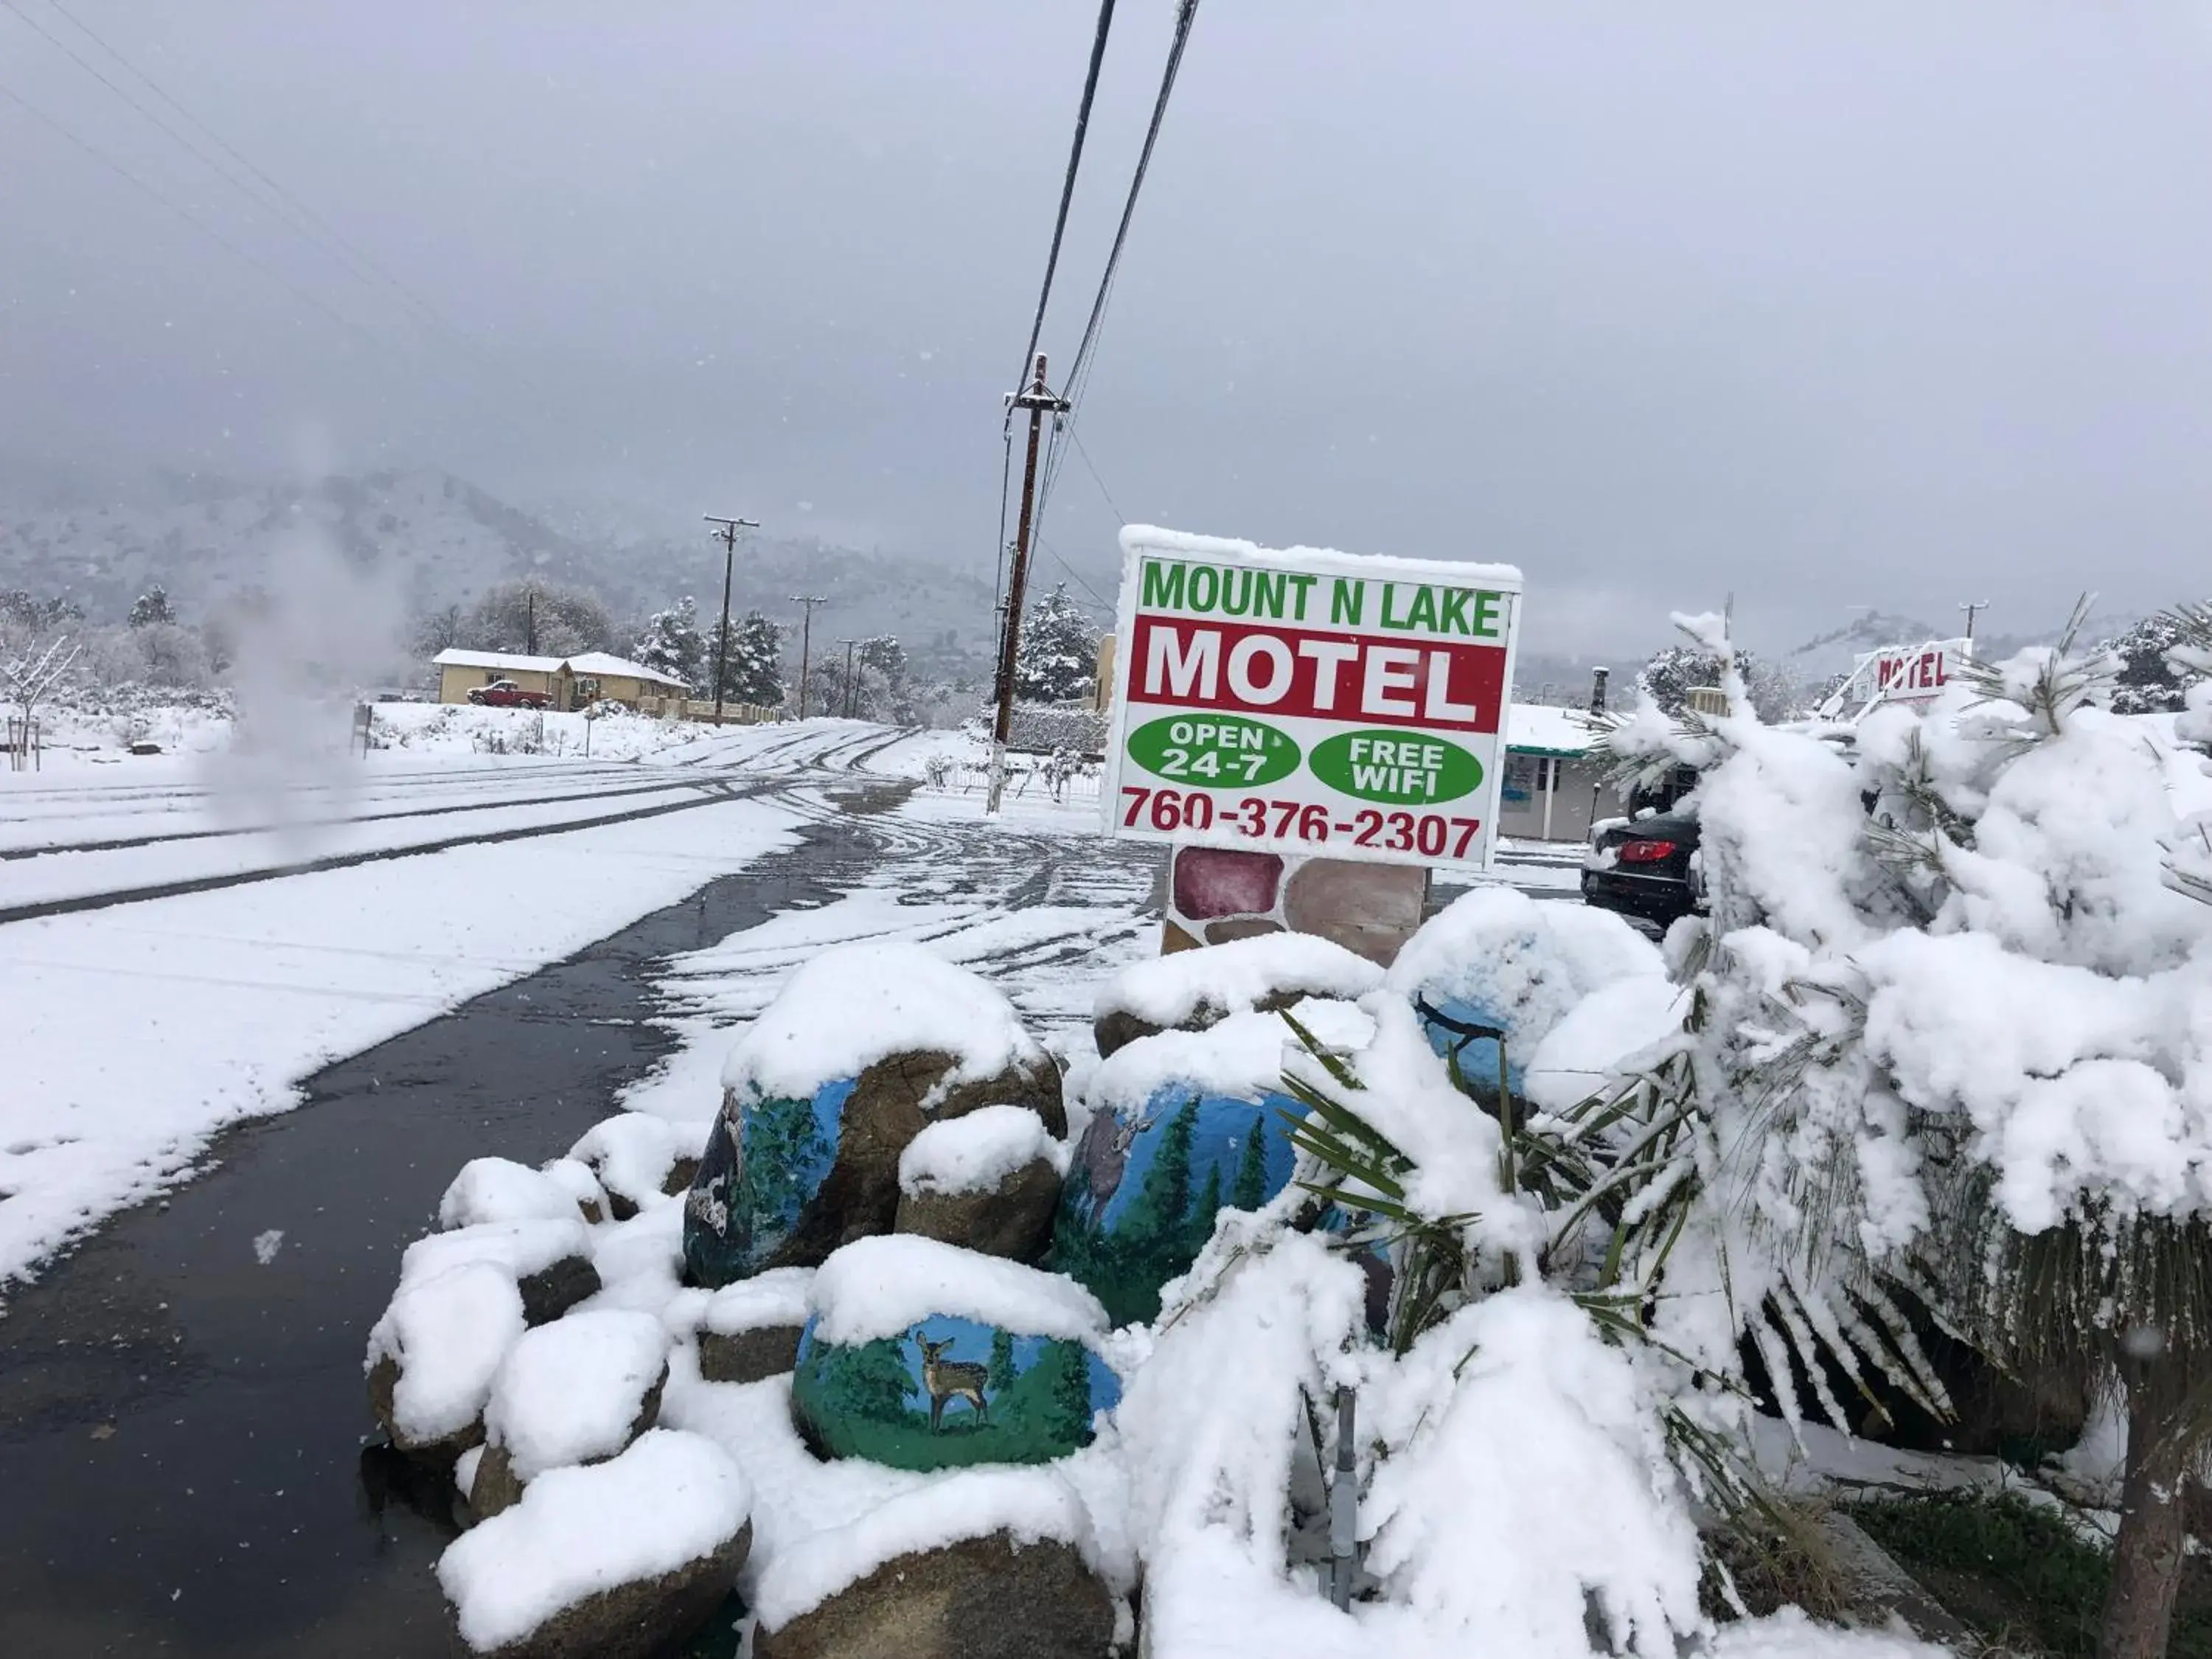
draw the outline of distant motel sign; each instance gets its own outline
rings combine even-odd
[[[1395,863],[1488,865],[1502,781],[1506,705],[1516,645],[1522,578],[1517,568],[1257,548],[1250,544],[1133,526],[1121,532],[1125,554],[1103,813],[1109,836]]]
[[[1913,646],[1885,647],[1861,659],[1862,670],[1871,680],[1874,696],[1882,702],[1923,702],[1935,699],[1948,683],[1952,665],[1972,657],[1971,642],[1963,639],[1925,642]]]

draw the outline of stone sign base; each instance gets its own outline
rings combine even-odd
[[[1380,965],[1388,965],[1422,922],[1431,873],[1425,867],[1180,845],[1172,849],[1164,895],[1163,954],[1286,930],[1322,936]]]

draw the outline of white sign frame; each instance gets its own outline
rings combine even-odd
[[[1523,595],[1522,573],[1514,565],[1358,555],[1312,548],[1267,549],[1247,542],[1131,525],[1121,532],[1124,559],[1101,803],[1101,826],[1108,837],[1482,872],[1494,870]],[[1194,723],[1219,711],[1233,722],[1287,732],[1301,752],[1290,773],[1255,784],[1174,783],[1130,756],[1130,732],[1172,717],[1180,705],[1148,695],[1133,713],[1131,684],[1147,654],[1138,622],[1163,612],[1145,604],[1140,586],[1146,558],[1279,578],[1298,599],[1298,616],[1240,624],[1224,605],[1220,631],[1297,633],[1398,647],[1417,639],[1425,647],[1424,678],[1418,684],[1429,712],[1456,709],[1453,691],[1486,683],[1496,652],[1495,732],[1364,711],[1336,716],[1185,708]],[[1349,734],[1395,726],[1413,744],[1441,742],[1476,761],[1483,774],[1469,792],[1442,799],[1439,811],[1418,811],[1411,800],[1383,805],[1331,785],[1311,771],[1312,751],[1333,727]],[[1495,623],[1494,636],[1384,630],[1362,603],[1358,620],[1346,624],[1306,614],[1305,598],[1343,582],[1432,590],[1430,604],[1470,621]],[[1203,823],[1183,823],[1183,801],[1198,793],[1209,798]],[[1265,830],[1252,832],[1249,806],[1254,798],[1267,803]],[[1467,815],[1447,810],[1462,802],[1477,808],[1476,829],[1462,835]],[[1154,813],[1163,793],[1175,801],[1167,823]],[[1125,791],[1145,790],[1133,823]],[[1311,836],[1314,805],[1326,809],[1319,836]],[[1416,684],[1390,678],[1389,688],[1411,696]],[[1443,824],[1443,844],[1437,848],[1431,819]],[[1443,595],[1462,596],[1472,608],[1455,607]],[[1331,665],[1332,695],[1341,673],[1339,662]],[[1370,679],[1352,697],[1376,695]],[[1224,818],[1223,797],[1232,798],[1235,810]],[[1287,834],[1277,827],[1288,805]]]

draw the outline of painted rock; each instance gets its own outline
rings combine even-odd
[[[1022,1027],[1010,1003],[987,982],[916,945],[901,943],[824,951],[799,969],[732,1050],[724,1071],[725,1098],[686,1200],[684,1255],[693,1283],[715,1287],[772,1267],[818,1265],[843,1243],[892,1231],[897,1212],[899,1157],[924,1127],[1000,1103],[1029,1108],[1054,1137],[1066,1132],[1057,1067]]]
[[[1130,1042],[1101,1064],[1091,1091],[1095,1111],[1065,1179],[1049,1264],[1091,1289],[1116,1323],[1147,1321],[1158,1315],[1162,1286],[1187,1270],[1206,1243],[1223,1208],[1256,1209],[1285,1189],[1292,1170],[1290,1124],[1304,1110],[1279,1085],[1285,1048],[1297,1041],[1279,1014],[1249,1012],[1231,1014],[1202,1032],[1167,1031]],[[1371,1020],[1348,1003],[1308,1000],[1291,1012],[1318,1040],[1333,1048],[1357,1048],[1371,1032]]]
[[[1117,972],[1102,989],[1094,1002],[1093,1030],[1101,1055],[1110,1055],[1131,1041],[1170,1029],[1206,1030],[1234,1012],[1279,1010],[1310,996],[1353,1000],[1382,984],[1382,971],[1364,958],[1318,935],[1276,932],[1138,962]]]
[[[904,1236],[862,1240],[836,1253],[817,1274],[791,1391],[794,1420],[818,1456],[862,1459],[908,1470],[927,1471],[985,1464],[1036,1464],[1064,1456],[1093,1440],[1097,1414],[1119,1403],[1120,1382],[1096,1350],[1107,1328],[1103,1310],[1067,1279],[927,1239]]]
[[[1512,889],[1486,888],[1469,893],[1432,918],[1405,947],[1388,972],[1387,987],[1412,1000],[1432,1049],[1458,1067],[1464,1086],[1480,1101],[1496,1101],[1502,1036],[1507,1083],[1517,1096],[1525,1091],[1525,1067],[1547,1035],[1589,994],[1626,978],[1664,976],[1663,961],[1657,949],[1617,915],[1577,905],[1538,902]]]

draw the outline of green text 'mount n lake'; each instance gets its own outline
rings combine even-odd
[[[1319,574],[1146,557],[1142,562],[1139,608],[1198,615],[1376,629],[1437,635],[1503,641],[1506,595],[1496,591]]]

